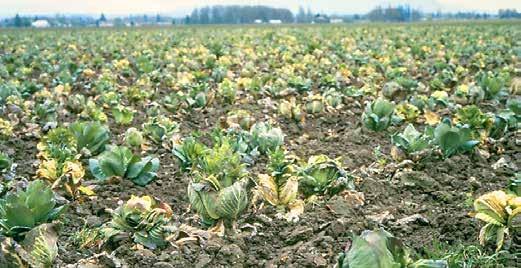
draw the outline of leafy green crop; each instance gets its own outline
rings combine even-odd
[[[0,232],[4,235],[18,239],[22,239],[28,231],[41,224],[49,222],[57,218],[64,210],[66,206],[58,206],[51,189],[46,185],[44,181],[38,180],[29,183],[26,190],[13,193],[9,193],[2,199],[0,199]]]
[[[479,84],[483,89],[485,91],[487,99],[492,99],[497,97],[505,88],[506,83],[506,79],[504,76],[500,75],[494,75],[493,73],[490,72],[486,73],[482,73],[479,79]]]
[[[0,172],[3,171],[10,169],[11,165],[12,165],[12,161],[8,156],[7,154],[0,152]]]
[[[123,125],[128,125],[133,121],[134,115],[135,112],[130,108],[122,105],[116,105],[112,110],[112,114],[116,123]]]
[[[300,181],[299,188],[307,197],[315,194],[323,194],[334,195],[345,189],[354,189],[354,178],[345,171],[342,166],[339,159],[331,159],[325,155],[310,156],[307,163],[300,168],[299,175],[302,177]]]
[[[391,139],[393,144],[405,152],[409,154],[420,151],[427,148],[430,144],[430,139],[428,136],[421,133],[416,130],[412,124],[408,124],[403,133],[399,133],[392,135]]]
[[[510,191],[519,196],[521,196],[521,173],[516,173],[514,177],[510,179],[509,188]]]
[[[159,159],[157,158],[148,157],[142,158],[133,154],[131,150],[126,147],[120,146],[109,146],[106,151],[101,154],[97,157],[89,160],[89,169],[94,177],[100,180],[106,180],[112,177],[116,177],[128,179],[132,181],[137,185],[144,186],[150,183],[157,176],[156,172],[159,168]]]
[[[339,255],[338,262],[338,268],[392,268],[396,267],[417,268],[448,268],[447,262],[443,260],[431,260],[423,259],[415,261],[410,258],[407,250],[401,242],[401,241],[382,229],[374,231],[365,231],[359,236],[355,236],[349,249]]]
[[[390,126],[392,119],[392,114],[393,116],[395,106],[390,102],[384,99],[380,98],[370,103],[368,103],[362,116],[362,120],[365,127],[373,131],[382,131],[386,129]]]
[[[261,154],[266,154],[270,151],[274,151],[275,150],[284,143],[284,134],[280,128],[272,127],[269,123],[260,122],[253,125],[250,130],[251,139],[250,143],[250,147],[256,148]]]
[[[38,144],[37,147],[39,151],[39,156],[45,159],[54,159],[61,163],[75,158],[78,153],[77,146],[78,148],[76,139],[74,135],[69,129],[63,127],[59,127],[52,130],[44,136]]]
[[[207,149],[205,145],[199,142],[193,137],[187,137],[179,144],[175,144],[172,151],[175,157],[179,160],[181,164],[181,168],[186,171],[193,169],[194,165],[198,164],[199,159],[203,156]]]
[[[249,181],[245,176],[244,164],[241,163],[239,154],[233,150],[228,140],[224,139],[220,144],[216,144],[211,150],[206,150],[200,159],[200,163],[193,172],[192,182],[188,185],[188,196],[191,204],[201,217],[203,224],[208,225],[213,225],[216,221],[221,220],[227,225],[233,223],[247,206],[249,201],[249,193],[248,189]]]
[[[160,202],[152,197],[148,196],[144,196],[140,197],[132,196],[128,201],[112,212],[112,220],[103,226],[100,230],[104,240],[116,240],[123,234],[127,234],[133,238],[134,242],[138,243],[152,249],[159,247],[163,247],[167,245],[166,236],[167,232],[166,227],[169,222],[172,215],[172,210],[168,204]]]
[[[100,153],[105,149],[105,145],[109,142],[110,138],[110,134],[109,130],[98,122],[77,122],[70,125],[70,129],[76,139],[77,149],[78,152],[84,152],[83,154],[88,157],[90,156],[94,156]]]
[[[482,130],[487,131],[493,126],[494,119],[487,115],[481,112],[478,106],[473,105],[469,105],[462,108],[457,111],[455,116],[455,120],[454,120],[457,124],[466,125],[473,130],[476,134],[472,135],[475,137],[479,137],[478,131]]]
[[[440,123],[433,131],[433,136],[435,142],[441,150],[444,156],[447,157],[454,155],[454,154],[467,152],[473,150],[475,146],[479,144],[479,141],[472,139],[472,133],[471,129],[465,126],[459,127],[455,127],[451,126],[450,122],[446,121]]]
[[[483,195],[476,199],[474,203],[475,212],[474,217],[483,221],[487,224],[482,227],[479,236],[479,240],[482,245],[484,245],[486,241],[492,238],[496,241],[496,252],[500,250],[502,247],[506,238],[510,235],[514,235],[521,230],[521,198],[520,196],[508,194],[502,191],[494,191]]]
[[[143,124],[143,129],[144,133],[149,139],[155,143],[160,144],[164,141],[170,138],[173,134],[179,130],[179,125],[175,122],[165,116],[161,116],[157,117],[154,117],[149,121]]]

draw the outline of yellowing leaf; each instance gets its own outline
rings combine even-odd
[[[282,189],[280,189],[279,196],[279,204],[288,204],[294,200],[297,196],[298,190],[298,177],[294,176],[291,176],[282,187]]]
[[[491,217],[493,217],[496,221],[505,222],[506,217],[506,213],[505,208],[507,205],[507,201],[508,199],[506,193],[502,191],[495,191],[483,195],[479,197],[479,198],[475,200],[474,205],[475,210],[479,213],[484,213]]]
[[[53,159],[49,160],[43,160],[40,165],[38,171],[37,169],[36,176],[39,178],[45,179],[51,182],[53,182],[58,178],[57,169],[57,165],[56,160]]]
[[[286,213],[284,217],[289,221],[294,221],[292,222],[298,221],[298,216],[304,212],[304,201],[302,200],[294,200],[294,201],[288,204],[289,211]]]
[[[270,176],[266,174],[259,174],[258,177],[258,187],[264,199],[271,204],[275,206],[279,205],[278,187],[277,186],[273,178]]]
[[[507,204],[514,209],[521,208],[521,196],[515,196],[511,198],[507,201]]]
[[[142,210],[147,211],[151,210],[155,202],[153,198],[149,196],[144,196],[140,197],[132,195],[130,199],[127,201],[126,205],[130,208],[136,208]]]
[[[481,245],[484,245],[488,237],[492,235],[490,234],[495,231],[497,228],[497,226],[490,223],[481,228],[479,235],[479,241]]]
[[[435,125],[437,125],[440,121],[440,116],[437,114],[433,112],[429,111],[426,110],[424,114],[425,119],[425,123],[432,126]]]
[[[91,188],[83,186],[80,186],[78,189],[78,191],[85,195],[90,196],[95,196],[96,194]]]
[[[211,233],[215,234],[220,237],[224,236],[225,232],[224,220],[219,220],[217,224],[213,227],[208,230]]]
[[[503,224],[502,223],[494,218],[484,213],[477,213],[474,217],[481,220],[486,222],[490,224],[497,225],[499,226]]]
[[[66,161],[64,165],[63,170],[63,174],[69,174],[75,184],[79,183],[84,176],[85,175],[85,171],[80,162],[76,161]]]
[[[447,99],[448,97],[448,93],[444,91],[438,90],[439,91],[435,91],[431,94],[431,98],[432,96],[433,98],[438,100],[443,99]]]

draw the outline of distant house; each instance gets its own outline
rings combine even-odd
[[[254,22],[256,24],[262,24],[263,21],[260,19],[255,19]]]
[[[172,25],[172,22],[157,22],[156,25],[164,26],[168,26]]]
[[[343,19],[332,19],[331,18],[330,23],[334,24],[343,23],[344,22]]]
[[[42,20],[44,19],[40,20],[37,20],[31,23],[32,27],[39,28],[45,28],[50,27],[50,23],[46,20]]]
[[[328,16],[326,15],[319,14],[315,15],[315,16],[313,20],[313,23],[330,23],[330,20]]]
[[[280,24],[283,22],[280,20],[269,20],[269,23],[272,24]]]

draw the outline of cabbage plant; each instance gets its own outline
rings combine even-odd
[[[153,249],[166,246],[167,242],[166,237],[168,230],[167,226],[172,216],[172,211],[169,205],[161,202],[154,198],[149,196],[138,197],[133,195],[128,201],[112,212],[112,220],[101,227],[101,234],[105,240],[116,242],[122,236],[128,236],[132,238],[134,242],[142,245],[148,248]]]
[[[323,97],[324,101],[327,105],[329,107],[334,109],[339,108],[342,106],[343,96],[343,94],[332,88],[323,93]]]
[[[38,170],[36,172],[36,177],[40,179],[44,179],[52,183],[52,189],[62,188],[66,193],[69,197],[75,198],[83,188],[81,186],[85,172],[85,171],[81,163],[77,160],[67,160],[63,162],[58,161],[54,159],[43,159],[40,163]]]
[[[506,103],[508,110],[512,111],[517,117],[521,117],[521,97],[515,97],[507,100],[507,103]]]
[[[457,111],[454,119],[455,123],[463,125],[467,125],[475,131],[483,130],[484,131],[488,131],[492,125],[494,121],[492,117],[483,113],[477,106],[473,105],[469,105],[462,108]]]
[[[159,115],[161,116],[154,117],[147,122],[143,124],[143,129],[144,133],[149,139],[155,143],[160,144],[164,141],[170,138],[173,134],[179,130],[179,125],[175,122],[165,116]]]
[[[516,172],[515,177],[511,178],[509,182],[509,191],[519,196],[521,196],[521,173],[517,173]]]
[[[116,123],[123,125],[129,125],[133,120],[135,111],[130,108],[122,105],[116,105],[116,106],[112,108],[112,114]]]
[[[420,113],[419,109],[415,105],[405,102],[401,103],[395,107],[395,111],[397,116],[402,120],[409,122],[415,122]]]
[[[70,130],[74,136],[76,141],[77,151],[88,157],[90,156],[94,156],[100,153],[105,149],[105,145],[109,142],[110,138],[110,133],[108,129],[98,122],[76,122],[70,125]]]
[[[37,226],[29,231],[25,236],[24,241],[16,241],[9,237],[3,237],[0,250],[0,267],[34,267],[49,268],[53,267],[54,261],[58,254],[58,236],[55,229],[56,225],[52,223],[46,223]]]
[[[278,106],[278,113],[283,116],[298,123],[303,123],[305,119],[305,113],[302,108],[302,105],[297,103],[295,98],[294,97],[289,100],[282,100]]]
[[[182,171],[186,171],[191,170],[194,166],[194,165],[198,164],[198,161],[203,155],[208,148],[203,144],[199,142],[193,137],[186,137],[182,142],[174,144],[172,152],[175,157],[177,158],[180,163]]]
[[[61,127],[52,130],[45,136],[41,140],[37,146],[38,150],[39,164],[36,174],[37,178],[44,179],[52,183],[52,188],[64,190],[68,196],[74,198],[78,195],[82,188],[81,186],[85,171],[79,159],[81,155],[77,153],[80,148],[86,155],[90,154],[89,148],[97,148],[99,143],[94,142],[91,138],[97,135],[92,135],[94,128],[87,127],[82,123],[75,123],[70,129]]]
[[[68,129],[63,127],[59,127],[49,131],[40,141],[37,145],[38,152],[38,157],[44,159],[54,159],[59,162],[62,163],[67,160],[69,160],[77,158],[78,152],[77,147],[78,149],[76,138],[72,132]]]
[[[435,142],[438,146],[442,152],[445,157],[448,157],[458,153],[461,153],[473,150],[475,146],[479,144],[479,141],[472,139],[472,133],[471,129],[466,126],[456,127],[451,126],[450,121],[444,120],[443,122],[439,123],[437,127],[433,130],[432,134]]]
[[[244,110],[234,110],[227,113],[226,122],[227,127],[236,128],[247,130],[251,128],[255,121],[255,118],[248,111]]]
[[[231,80],[227,78],[224,78],[222,82],[218,84],[217,92],[220,97],[222,98],[223,102],[231,104],[233,104],[237,94],[237,87],[236,83]]]
[[[498,139],[502,137],[507,133],[509,129],[514,129],[517,127],[517,123],[518,121],[514,113],[508,110],[504,110],[506,111],[503,111],[498,114],[494,115],[492,124],[489,131],[489,135],[491,138]]]
[[[496,241],[496,251],[499,251],[502,247],[507,236],[517,234],[521,229],[521,197],[513,194],[508,194],[503,191],[495,191],[483,195],[474,201],[474,206],[475,212],[474,217],[483,221],[487,224],[481,228],[479,235],[479,240],[482,245],[484,245],[486,241],[492,238]]]
[[[250,147],[257,149],[260,153],[265,154],[271,151],[274,151],[284,143],[284,135],[281,129],[276,127],[271,126],[269,123],[264,122],[260,122],[253,125],[250,130],[251,139],[250,143]]]
[[[300,190],[304,193],[305,196],[310,196],[316,194],[323,194],[334,195],[345,189],[354,189],[354,178],[350,175],[347,172],[342,166],[339,158],[335,159],[331,159],[325,155],[316,155],[309,157],[308,162],[300,168],[299,175],[301,177],[299,185]]]
[[[426,149],[429,145],[430,139],[427,135],[423,135],[423,134],[416,130],[412,124],[408,124],[402,133],[398,133],[394,134],[391,138],[393,144],[400,149],[406,153],[409,154],[420,151]]]
[[[14,126],[13,125],[9,120],[5,120],[1,118],[0,119],[0,138],[5,139],[11,138],[13,135],[14,134],[13,131]]]
[[[202,224],[208,226],[213,225],[217,222],[223,223],[227,226],[231,226],[247,206],[249,201],[249,181],[246,177],[246,173],[239,154],[233,150],[231,144],[225,139],[220,144],[216,144],[212,149],[206,151],[201,158],[200,163],[194,171],[192,175],[192,180],[188,186],[188,196],[191,204],[201,218]]]
[[[101,123],[107,122],[108,118],[106,114],[104,113],[103,108],[98,106],[94,101],[89,99],[86,103],[85,108],[81,113],[79,117],[87,119],[94,121],[103,122]]]
[[[500,75],[495,75],[490,72],[486,73],[482,73],[477,79],[480,86],[485,92],[487,99],[491,99],[495,98],[500,95],[503,90],[505,89],[506,81],[505,77],[503,75],[499,74]]]
[[[298,186],[300,177],[296,173],[297,166],[296,165],[297,157],[287,155],[284,151],[279,149],[269,154],[268,170],[272,173],[270,175],[266,174],[259,174],[256,182],[257,184],[256,190],[267,202],[276,207],[280,213],[285,213],[284,217],[290,221],[294,221],[298,220],[298,216],[303,213],[304,207],[304,202],[298,198]]]
[[[139,147],[144,144],[144,140],[142,132],[135,128],[131,127],[125,132],[124,140],[125,144],[131,147]]]
[[[82,112],[85,109],[86,105],[86,99],[84,95],[80,94],[72,94],[68,96],[66,103],[66,107],[72,112],[78,114]]]
[[[360,236],[354,236],[351,245],[344,252],[339,255],[337,266],[339,268],[397,268],[401,267],[410,268],[448,268],[448,263],[444,260],[432,260],[422,259],[415,261],[409,257],[408,249],[404,246],[400,240],[384,230],[382,229],[374,231],[367,230],[362,232]]]
[[[310,114],[316,114],[322,112],[324,109],[324,99],[321,95],[315,94],[317,95],[311,95],[306,98],[306,102],[305,106],[306,108],[306,112]]]
[[[6,236],[11,237],[17,240],[23,239],[26,233],[38,225],[49,222],[56,219],[64,210],[66,206],[59,206],[55,200],[53,191],[41,180],[36,180],[29,183],[25,190],[9,193],[2,199],[0,199],[0,233]]]
[[[188,187],[188,197],[193,208],[197,211],[204,225],[214,225],[217,221],[222,220],[225,226],[229,226],[235,222],[242,212],[247,206],[249,201],[248,192],[248,180],[244,179],[237,179],[231,183],[224,180],[220,180],[214,175],[203,176],[195,177]]]
[[[362,116],[362,120],[365,127],[373,131],[382,131],[388,128],[392,121],[392,117],[394,112],[395,106],[394,104],[382,98],[380,98],[372,102],[368,103]]]
[[[97,158],[89,159],[89,169],[94,177],[100,180],[107,180],[112,177],[116,177],[128,179],[138,185],[142,186],[146,185],[156,178],[156,172],[159,168],[159,158],[146,157],[142,158],[139,156],[133,154],[131,150],[123,146],[109,146],[106,151],[101,154]]]

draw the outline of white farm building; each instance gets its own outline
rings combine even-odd
[[[50,23],[46,20],[37,20],[31,23],[32,27],[39,28],[45,28],[50,27]]]

